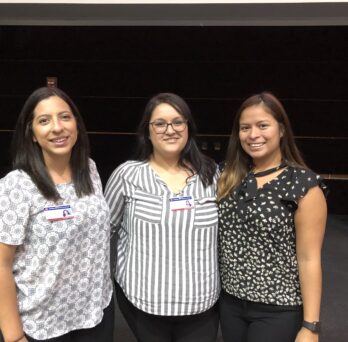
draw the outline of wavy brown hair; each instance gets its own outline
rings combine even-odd
[[[248,97],[240,106],[235,116],[226,156],[224,169],[218,183],[218,201],[226,197],[235,189],[250,170],[252,163],[251,157],[245,152],[241,146],[239,138],[239,123],[241,115],[246,108],[257,105],[262,105],[265,111],[273,116],[278,123],[283,133],[280,142],[280,147],[282,159],[286,160],[289,165],[307,168],[296,145],[290,122],[287,114],[281,102],[270,92],[264,92]]]

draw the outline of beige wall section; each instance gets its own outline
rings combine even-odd
[[[96,0],[72,1],[67,0],[53,1],[6,1],[0,0],[0,25],[87,26],[344,26],[348,25],[348,1],[328,1],[312,0],[271,2],[267,1],[228,1],[218,0],[219,3],[204,1],[167,0],[157,1],[140,0],[136,1],[109,0],[101,1]]]
[[[279,3],[328,3],[339,2],[343,3],[348,1],[342,0],[288,0],[284,1],[264,0],[220,0],[216,1],[208,0],[147,0],[86,0],[34,0],[12,0],[8,1],[4,0],[0,0],[0,3],[44,3],[48,4],[57,3],[65,4],[69,3],[84,4],[212,4],[216,3],[231,4],[248,4]]]

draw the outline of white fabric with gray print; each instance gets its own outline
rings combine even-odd
[[[0,180],[0,243],[17,246],[13,267],[20,313],[25,333],[38,340],[53,338],[74,330],[94,327],[102,320],[104,308],[109,305],[112,294],[112,286],[109,263],[109,243],[110,231],[108,207],[103,197],[101,181],[94,162],[90,161],[91,176],[95,193],[81,198],[77,197],[73,183],[56,185],[62,199],[57,203],[45,199],[26,172],[18,170],[13,171]],[[60,204],[70,204],[74,218],[58,221],[48,221],[44,212],[44,208]]]

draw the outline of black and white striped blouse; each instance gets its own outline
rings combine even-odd
[[[169,203],[169,199],[175,196],[147,162],[129,161],[116,168],[106,186],[105,195],[111,210],[111,228],[117,231],[117,260],[115,278],[132,304],[141,310],[151,314],[171,316],[196,314],[207,310],[217,301],[220,290],[217,250],[218,216],[215,196],[217,176],[215,176],[213,184],[205,188],[199,177],[195,175],[190,178],[180,195],[193,197],[194,209],[171,211]]]

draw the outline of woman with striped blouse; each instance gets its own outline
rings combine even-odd
[[[186,341],[215,342],[218,326],[218,316],[216,305],[220,290],[217,255],[217,228],[218,218],[215,198],[217,175],[217,168],[215,162],[201,153],[195,139],[196,128],[189,108],[186,102],[177,95],[169,93],[160,93],[149,100],[138,128],[138,142],[135,160],[125,162],[114,171],[107,184],[105,192],[106,198],[111,210],[111,219],[112,227],[117,233],[117,257],[115,277],[118,303],[122,312],[138,341],[147,342]]]

